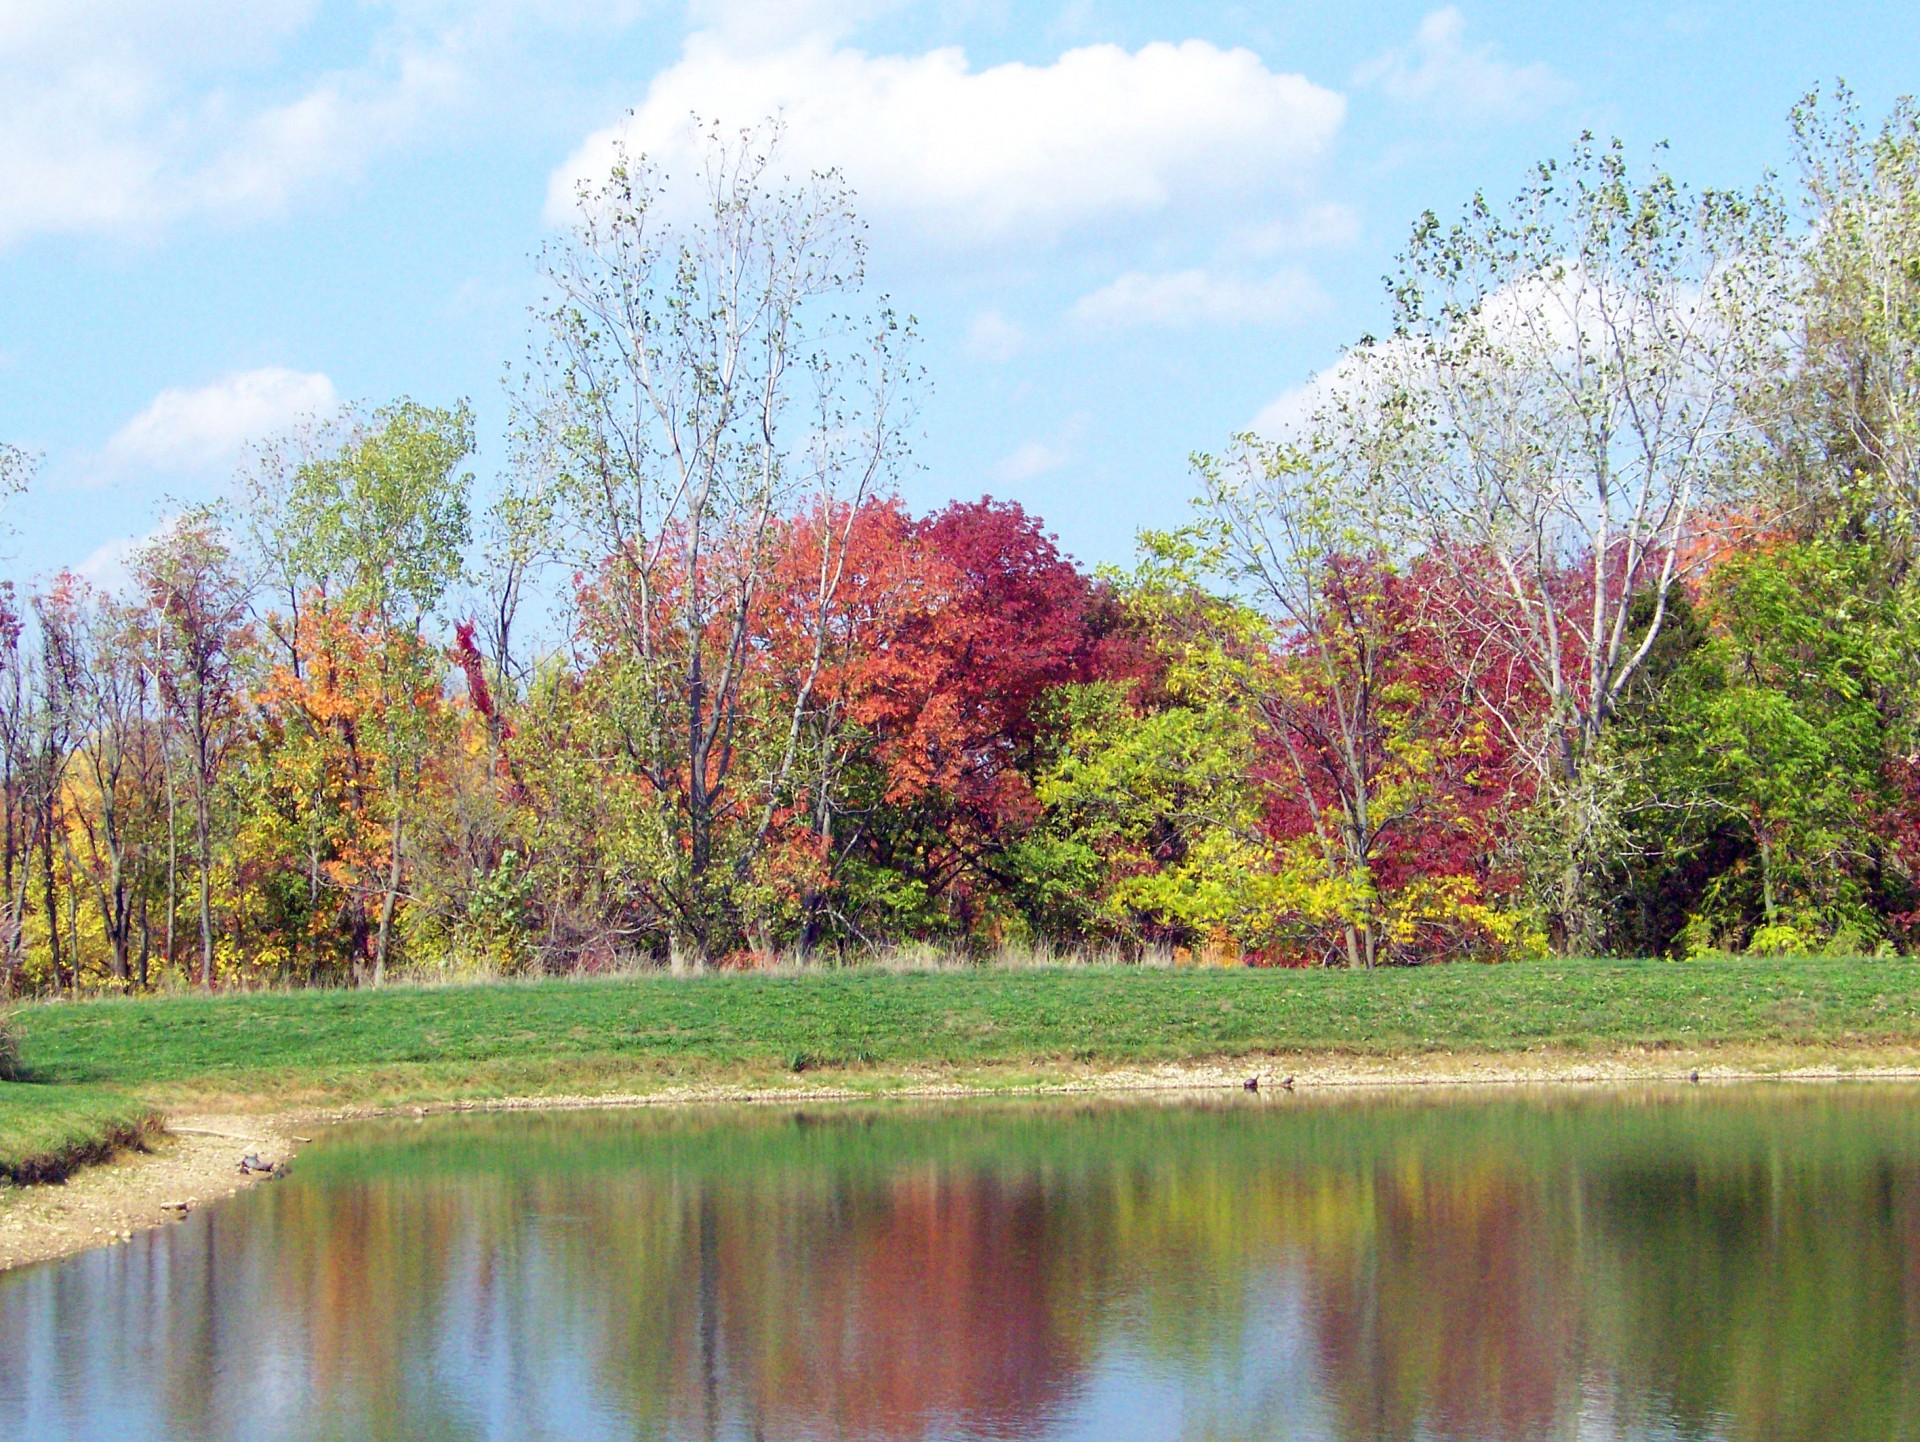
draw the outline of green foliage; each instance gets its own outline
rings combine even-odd
[[[1884,771],[1897,740],[1885,707],[1909,641],[1874,546],[1816,539],[1780,543],[1731,557],[1714,570],[1622,720],[1617,753],[1632,771],[1628,847],[1648,859],[1629,883],[1625,906],[1655,903],[1649,888],[1664,888],[1665,919],[1636,934],[1629,921],[1623,940],[1697,955],[1742,946],[1762,954],[1806,953],[1844,937],[1853,950],[1870,950],[1884,934],[1889,903],[1873,837],[1861,823],[1886,807]]]
[[[397,626],[429,614],[463,573],[463,550],[472,535],[468,499],[473,477],[459,469],[474,448],[473,414],[465,401],[449,410],[402,399],[363,418],[350,415],[319,453],[298,466],[275,519],[291,538],[289,560],[297,572],[318,582],[333,603]]]
[[[1129,921],[1145,916],[1170,933],[1192,940],[1217,927],[1239,932],[1257,932],[1268,869],[1259,842],[1255,795],[1244,781],[1252,765],[1251,740],[1243,713],[1201,697],[1138,715],[1122,685],[1097,683],[1063,688],[1051,698],[1057,750],[1036,791],[1047,811],[1046,822],[1018,858],[1033,868],[1028,885],[1084,934],[1125,933]]]

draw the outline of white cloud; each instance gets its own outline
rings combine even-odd
[[[1439,110],[1463,119],[1513,121],[1531,117],[1568,97],[1572,88],[1560,74],[1542,61],[1518,66],[1502,60],[1493,44],[1469,46],[1464,42],[1465,20],[1458,7],[1449,6],[1426,15],[1409,46],[1397,48],[1363,66],[1354,78],[1357,84],[1375,86],[1393,100]]]
[[[457,22],[430,33],[405,26],[383,30],[359,64],[287,82],[283,55],[318,15],[318,0],[264,6],[239,0],[153,0],[133,7],[105,0],[11,0],[0,8],[0,245],[36,233],[152,234],[187,216],[253,217],[277,212],[313,186],[356,174],[370,157],[402,140],[463,93],[465,32]]]
[[[1027,337],[1024,328],[994,308],[976,314],[970,322],[963,345],[964,352],[971,358],[992,363],[1003,363],[1012,359],[1024,348]]]
[[[998,482],[1015,484],[1029,481],[1061,468],[1070,458],[1070,451],[1064,446],[1052,441],[1030,441],[1018,447],[993,467],[993,476]]]
[[[1345,100],[1297,75],[1272,71],[1255,53],[1196,41],[1151,44],[1132,52],[1110,44],[1073,49],[1048,65],[1007,64],[976,70],[957,47],[911,56],[872,55],[811,35],[770,50],[745,48],[720,31],[691,35],[680,59],[656,77],[632,117],[589,138],[550,179],[548,217],[558,225],[573,218],[578,182],[605,175],[618,143],[649,156],[670,174],[695,172],[700,151],[692,114],[734,130],[779,113],[786,126],[786,160],[796,168],[839,166],[859,194],[863,212],[900,218],[936,244],[961,245],[1015,238],[1028,246],[1115,216],[1176,211],[1190,225],[1194,206],[1246,208],[1299,192],[1343,124]]]
[[[131,562],[136,553],[167,529],[173,523],[170,519],[145,534],[116,537],[98,546],[73,569],[76,574],[99,590],[112,594],[123,594],[132,588]]]
[[[1160,273],[1130,272],[1076,302],[1075,318],[1093,324],[1177,327],[1203,323],[1226,324],[1276,324],[1290,321],[1323,308],[1326,298],[1310,276],[1294,268],[1256,279],[1220,275],[1198,268]]]
[[[304,418],[329,412],[339,404],[336,389],[327,375],[274,367],[238,373],[197,389],[172,388],[165,390],[115,434],[105,447],[105,474],[113,476],[139,470],[179,473],[203,472],[233,460],[246,444],[284,430]]]
[[[1079,441],[1086,431],[1090,418],[1085,412],[1075,412],[1051,435],[1027,441],[1003,457],[991,469],[992,479],[1003,484],[1021,484],[1059,470],[1072,461]]]
[[[1239,226],[1227,233],[1226,248],[1236,254],[1259,258],[1346,246],[1357,240],[1361,233],[1360,218],[1350,206],[1329,201],[1310,205],[1295,214]]]

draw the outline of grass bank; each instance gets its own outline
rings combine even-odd
[[[208,1099],[276,1104],[382,1103],[627,1090],[815,1071],[876,1084],[908,1074],[971,1072],[1008,1075],[1074,1066],[1189,1062],[1257,1055],[1576,1052],[1767,1045],[1806,1053],[1920,1044],[1920,961],[1816,959],[1694,962],[1564,962],[1352,973],[1110,969],[702,976],[44,1003],[15,1013],[24,1073],[51,1095],[69,1087],[103,1088],[161,1106]]]
[[[156,1129],[160,1118],[152,1106],[124,1092],[88,1085],[53,1085],[0,1082],[0,1183],[21,1184],[59,1180],[86,1163],[99,1160],[124,1147],[138,1144]]]

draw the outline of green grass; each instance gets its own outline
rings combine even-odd
[[[102,1084],[160,1098],[179,1093],[361,1099],[407,1093],[445,1095],[563,1089],[590,1081],[715,1078],[806,1069],[1012,1068],[1203,1059],[1263,1052],[1510,1051],[1529,1048],[1598,1049],[1772,1043],[1827,1047],[1920,1043],[1920,961],[1805,959],[1695,962],[1570,962],[1373,972],[1164,971],[1123,968],[667,978],[56,1003],[25,1007],[16,1014],[25,1073],[41,1082]]]
[[[81,1085],[46,1085],[0,1082],[0,1182],[23,1183],[57,1180],[87,1162],[103,1158],[119,1148],[139,1143],[158,1121],[151,1106],[110,1089]]]

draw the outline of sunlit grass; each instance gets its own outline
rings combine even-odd
[[[83,1085],[47,1085],[0,1082],[0,1182],[32,1182],[58,1179],[80,1165],[141,1140],[155,1120],[151,1107],[119,1091]]]
[[[1092,966],[880,971],[859,967],[794,975],[724,973],[551,982],[43,1003],[18,1010],[23,1067],[37,1081],[123,1087],[159,1101],[177,1095],[358,1100],[600,1090],[810,1069],[892,1072],[920,1068],[1042,1068],[1063,1063],[1124,1064],[1332,1050],[1356,1054],[1723,1045],[1766,1042],[1819,1046],[1920,1042],[1920,961],[1804,959],[1690,962],[1554,962],[1501,967],[1459,966],[1360,974]]]

